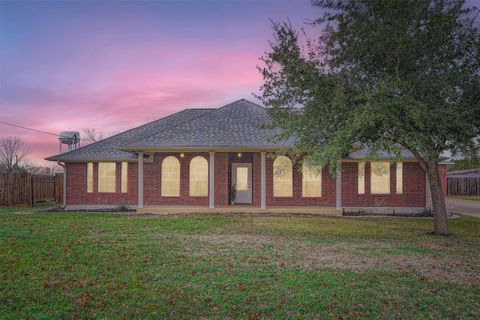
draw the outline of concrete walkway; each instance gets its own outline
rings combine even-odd
[[[459,213],[480,218],[480,201],[471,200],[467,200],[452,198],[446,198],[446,203],[447,211],[450,213]]]

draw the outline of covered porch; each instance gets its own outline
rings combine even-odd
[[[233,205],[266,210],[267,206],[266,158],[267,150],[237,149],[224,148],[213,151],[202,148],[183,148],[174,150],[143,150],[137,152],[138,157],[137,204],[138,212],[144,212],[148,207],[150,211],[163,211],[167,209],[176,213],[180,210],[184,212],[205,211],[205,209],[224,209]],[[168,158],[175,167],[173,176],[177,177],[173,192],[167,193],[163,189],[165,182],[163,177],[171,174],[172,166],[163,166],[164,160]],[[235,198],[232,202],[231,195],[232,188],[235,189]],[[192,164],[201,158],[200,167]],[[196,187],[202,189],[197,191]],[[165,171],[170,168],[170,172]]]
[[[165,149],[153,148],[134,151],[137,155],[138,178],[136,182],[138,199],[137,206],[139,213],[148,213],[173,214],[199,212],[224,213],[295,213],[336,215],[341,210],[340,199],[340,176],[331,176],[327,170],[322,170],[319,181],[313,183],[320,189],[318,194],[303,194],[303,174],[301,168],[290,162],[290,167],[281,171],[286,177],[284,182],[281,176],[274,176],[276,161],[279,157],[272,158],[267,154],[275,150],[264,148],[198,148]],[[276,190],[285,185],[289,191],[282,194],[275,194]],[[275,180],[280,180],[276,189]],[[234,195],[232,200],[232,189],[234,189]]]

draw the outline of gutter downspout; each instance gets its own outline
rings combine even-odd
[[[63,210],[66,206],[66,164],[63,164],[58,161],[57,160],[57,164],[63,168],[63,185],[62,206]]]

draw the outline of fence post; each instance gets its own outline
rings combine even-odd
[[[30,182],[31,198],[31,207],[34,207],[35,202],[34,197],[34,184],[33,179],[34,179],[32,175],[29,180]]]

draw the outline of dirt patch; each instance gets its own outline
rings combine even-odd
[[[245,234],[203,234],[199,235],[184,236],[182,240],[189,244],[185,248],[193,256],[220,256],[224,259],[246,264],[254,263],[257,256],[262,263],[268,263],[281,267],[291,267],[309,270],[315,270],[327,268],[358,272],[383,271],[407,272],[413,274],[420,280],[432,280],[468,286],[480,286],[480,266],[466,257],[451,257],[447,254],[440,257],[428,252],[424,253],[406,252],[400,244],[368,240],[357,243],[316,244],[300,239],[275,238],[267,235]],[[247,255],[250,259],[238,259],[239,254]],[[196,245],[192,245],[192,240],[200,242]],[[265,262],[265,256],[269,257],[269,261]]]

